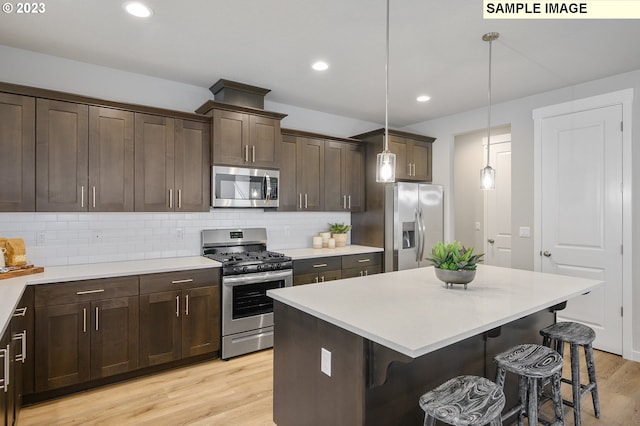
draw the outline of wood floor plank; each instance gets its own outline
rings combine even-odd
[[[272,350],[266,350],[225,361],[217,360],[112,385],[24,408],[20,415],[18,426],[118,425],[123,426],[135,425],[258,426],[275,426],[272,420],[273,386],[272,375],[273,357]],[[640,424],[640,363],[625,360],[618,356],[596,350],[595,355],[596,370],[600,394],[602,416],[600,420],[594,417],[590,396],[584,397],[582,418],[584,426],[626,426]],[[574,424],[571,409],[565,406],[565,425],[570,426]],[[570,398],[570,386],[563,384],[563,397]],[[570,377],[569,360],[565,360],[564,377]],[[586,378],[585,362],[581,360],[582,377]]]

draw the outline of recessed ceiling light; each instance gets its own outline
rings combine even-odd
[[[134,16],[144,18],[152,16],[152,10],[147,6],[142,3],[133,1],[135,2],[125,2],[123,5],[124,9],[130,14]]]
[[[329,67],[329,66],[326,62],[322,61],[318,61],[312,64],[312,68],[317,71],[323,71],[328,69]]]
[[[430,100],[431,98],[430,96],[426,95],[421,95],[416,98],[416,100],[419,102],[426,102]]]

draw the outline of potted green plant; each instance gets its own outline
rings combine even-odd
[[[329,229],[332,234],[332,237],[335,239],[336,247],[346,247],[347,235],[348,231],[351,229],[351,225],[346,225],[343,223],[329,223]]]
[[[477,264],[485,254],[482,253],[474,254],[474,247],[465,248],[460,242],[455,241],[447,244],[439,242],[432,247],[431,257],[427,259],[433,262],[436,276],[448,286],[454,284],[463,284],[467,289],[467,284],[473,280],[476,272]]]

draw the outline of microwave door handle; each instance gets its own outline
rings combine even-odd
[[[265,204],[268,204],[270,200],[271,194],[271,181],[269,176],[267,172],[264,175],[264,181],[265,185],[264,186],[263,195],[265,200]]]

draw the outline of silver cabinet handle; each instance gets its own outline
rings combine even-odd
[[[304,196],[305,205],[305,209],[309,208],[308,207],[308,195],[306,192]]]
[[[87,330],[86,325],[87,327],[86,314],[86,308],[83,308],[83,331],[85,334]]]
[[[189,294],[185,295],[185,304],[186,306],[185,311],[185,315],[189,316]]]
[[[182,207],[181,193],[181,189],[178,189],[178,208],[181,209]]]
[[[316,264],[312,265],[313,268],[317,268],[329,266],[325,263],[321,263],[323,264]]]
[[[173,189],[169,189],[169,208],[172,209],[173,207]]]
[[[363,271],[365,272],[365,276],[368,276],[368,270]]]
[[[96,208],[96,190],[95,186],[92,186],[92,207],[95,208]]]
[[[547,257],[551,257],[551,253],[550,252],[545,250],[543,253],[543,256]]]
[[[95,330],[98,331],[99,331],[99,307],[96,306],[95,309]]]
[[[254,162],[255,164],[256,152],[255,146],[256,145],[252,146],[252,162]]]
[[[302,193],[300,193],[299,196],[299,208],[301,209],[303,208],[302,201]]]
[[[488,243],[493,245],[495,242],[495,240],[493,239],[488,239],[488,241],[487,239]]]
[[[13,315],[13,317],[24,317],[26,314],[28,307],[22,307],[16,309]]]
[[[182,279],[180,280],[174,280],[170,282],[173,284],[179,284],[186,283],[190,283],[194,281],[193,279]]]
[[[350,211],[351,207],[351,195],[348,195],[348,208]]]
[[[346,195],[343,195],[343,209],[346,209],[347,208],[347,204]]]
[[[3,361],[4,367],[3,378],[1,382],[2,383],[2,387],[5,393],[9,392],[8,391],[8,387],[10,383],[10,372],[9,374],[10,366],[10,345],[6,345],[6,349],[0,349],[0,357],[2,357],[4,362]]]
[[[80,295],[92,294],[101,293],[105,291],[104,289],[94,289],[96,290],[79,291],[75,294]]]
[[[315,278],[315,283],[318,283],[319,282],[319,278],[317,275]]]
[[[84,205],[84,193],[85,189],[84,186],[81,186],[81,206],[83,209]]]
[[[176,296],[176,317],[179,317],[179,312],[180,300],[179,296]]]
[[[24,330],[22,332],[14,334],[13,339],[14,341],[19,340],[21,341],[21,353],[15,355],[15,361],[18,362],[24,363],[26,359],[27,353],[27,347],[26,342],[27,332],[28,331]]]
[[[245,162],[249,162],[249,155],[248,151],[249,147],[248,145],[245,145]]]
[[[323,276],[321,276],[320,279],[321,282],[325,282],[325,277]]]
[[[361,269],[360,274],[361,277],[364,276],[363,272]]]
[[[366,263],[371,261],[371,259],[367,258],[365,259],[360,259],[359,258],[358,263]]]

